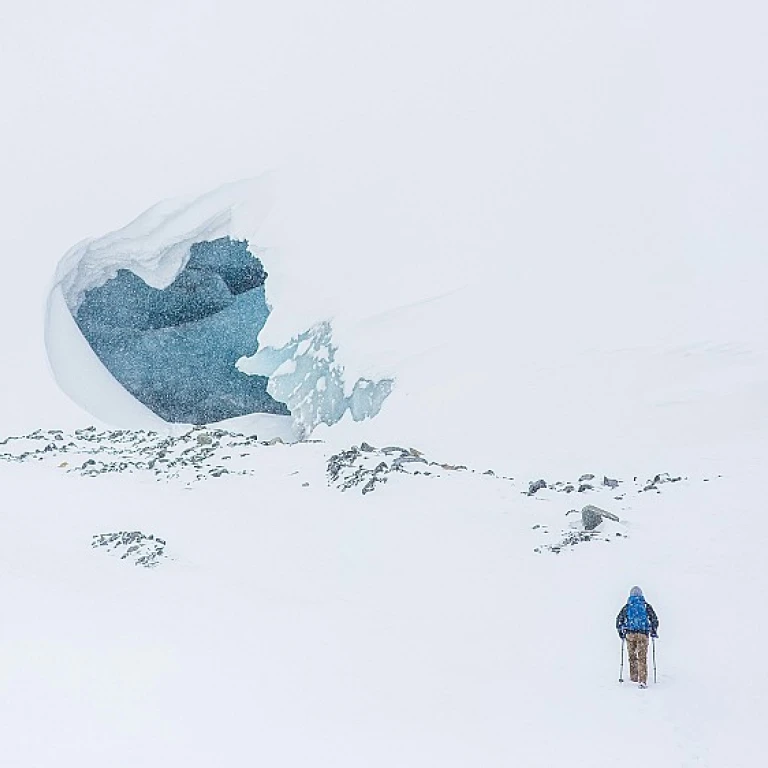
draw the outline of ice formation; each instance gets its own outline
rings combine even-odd
[[[259,259],[250,254],[247,242],[224,238],[192,244],[186,266],[164,290],[151,287],[131,271],[123,268],[102,286],[86,290],[74,319],[88,342],[112,375],[135,397],[166,421],[197,424],[210,423],[259,412],[288,415],[288,409],[266,392],[267,378],[243,374],[234,366],[240,357],[256,352],[258,335],[269,314],[263,289],[267,276]]]
[[[61,261],[49,299],[46,322],[46,345],[53,373],[64,391],[91,414],[110,424],[127,427],[214,423],[244,417],[260,419],[248,425],[264,436],[306,437],[318,424],[334,424],[348,412],[357,421],[377,415],[391,390],[393,381],[360,378],[347,388],[329,322],[321,319],[306,331],[296,328],[289,342],[259,349],[258,337],[270,314],[265,257],[278,259],[278,253],[256,247],[260,225],[272,206],[270,179],[255,179],[225,186],[197,199],[162,202],[119,231],[75,245]]]
[[[306,436],[320,423],[330,425],[338,423],[348,410],[354,420],[359,421],[376,416],[392,389],[393,381],[389,379],[374,381],[364,378],[358,379],[349,394],[345,393],[344,369],[336,360],[337,348],[333,342],[330,322],[322,322],[295,337],[287,344],[279,348],[266,347],[251,358],[240,362],[238,366],[241,370],[268,378],[267,391],[278,401],[283,402],[288,406],[300,435]]]

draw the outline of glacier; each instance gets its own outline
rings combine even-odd
[[[229,184],[197,198],[163,201],[120,230],[77,244],[61,259],[49,298],[46,319],[46,346],[52,371],[61,388],[76,402],[96,417],[115,426],[165,428],[169,425],[210,424],[247,419],[234,425],[267,436],[293,440],[306,438],[319,424],[334,425],[348,413],[355,422],[376,416],[393,388],[394,379],[359,377],[347,384],[330,320],[320,317],[307,329],[294,328],[287,342],[260,348],[259,335],[271,316],[264,259],[280,260],[278,249],[258,247],[259,229],[272,208],[274,196],[269,176]]]
[[[285,405],[273,399],[266,391],[267,378],[243,374],[234,365],[241,356],[256,352],[256,339],[269,314],[263,289],[267,276],[259,259],[250,254],[247,242],[224,238],[192,244],[188,263],[171,284],[163,289],[152,288],[130,270],[122,269],[104,285],[87,291],[74,317],[82,333],[105,366],[126,389],[166,422],[207,424],[258,412],[290,415]]]

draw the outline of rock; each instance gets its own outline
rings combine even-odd
[[[374,452],[375,448],[367,443],[363,442],[360,447],[360,450],[366,452]]]
[[[582,511],[582,522],[585,530],[593,530],[599,526],[602,522],[602,516],[592,508],[586,506]]]
[[[529,487],[527,493],[528,496],[532,496],[540,490],[548,487],[546,482],[544,479],[540,479],[536,481],[529,481]]]
[[[123,560],[134,559],[134,564],[149,568],[156,567],[165,556],[164,551],[166,543],[162,538],[146,535],[138,531],[129,532],[125,531],[115,533],[93,535],[92,540],[92,548],[105,547],[107,551],[117,553],[118,547],[125,547],[125,551],[118,556]]]
[[[581,483],[586,482],[593,480],[596,476],[594,474],[583,474],[579,479],[580,484]]]
[[[586,483],[583,483],[579,485],[578,492],[580,493],[585,492],[589,490],[593,490],[594,487],[590,484]]]
[[[406,454],[395,458],[392,463],[393,468],[398,469],[402,464],[417,463],[421,463],[425,464],[427,463],[425,459],[408,454]]]
[[[594,529],[601,524],[604,517],[619,523],[619,518],[614,514],[593,505],[586,505],[581,511],[582,520],[585,530],[589,531]]]
[[[615,479],[604,476],[603,479],[603,486],[613,489],[617,488],[619,485],[619,481]]]
[[[198,434],[196,438],[198,445],[208,445],[212,444],[212,439],[210,435],[206,433]]]

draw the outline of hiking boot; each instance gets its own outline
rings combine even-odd
[[[640,682],[637,686],[641,689],[645,689],[647,688],[647,684],[644,682]]]

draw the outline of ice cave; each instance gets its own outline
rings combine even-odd
[[[253,245],[252,235],[270,207],[261,179],[231,184],[195,199],[159,203],[121,230],[77,244],[61,259],[47,304],[46,345],[53,373],[63,390],[78,404],[103,422],[125,427],[208,424],[244,417],[259,417],[258,433],[300,440],[321,424],[333,425],[347,415],[356,422],[377,415],[393,387],[392,378],[347,380],[330,321],[320,316],[308,329],[299,327],[279,345],[259,347],[259,335],[270,317],[271,304],[281,298],[269,293],[268,274],[263,262],[264,251]]]
[[[134,397],[167,422],[206,424],[257,412],[290,415],[287,407],[267,393],[267,377],[242,373],[235,365],[240,358],[257,352],[257,336],[269,316],[264,287],[267,276],[259,259],[249,252],[247,242],[224,238],[192,244],[187,264],[170,285],[162,289],[153,288],[128,269],[119,269],[115,277],[87,291],[74,316],[81,332],[105,367]]]

